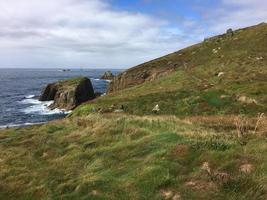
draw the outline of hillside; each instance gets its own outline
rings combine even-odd
[[[49,199],[93,199],[123,200],[127,199],[140,200],[147,199],[156,200],[219,199],[263,200],[267,198],[267,147],[266,143],[267,133],[267,23],[235,31],[233,35],[227,34],[207,39],[201,43],[128,70],[114,79],[107,95],[85,103],[76,108],[73,113],[64,119],[30,127],[0,130],[0,199],[20,200]],[[151,111],[157,104],[161,110],[156,113]]]
[[[119,200],[129,199],[138,200],[147,199],[160,200],[169,199],[173,200],[188,199],[231,199],[264,200],[267,196],[267,159],[265,155],[267,150],[266,139],[266,121],[258,126],[256,134],[254,133],[255,119],[249,119],[248,130],[243,138],[237,138],[234,122],[236,117],[189,118],[182,120],[170,116],[146,117],[112,114],[94,114],[84,117],[77,117],[53,122],[40,126],[35,126],[19,129],[11,129],[0,132],[0,199],[19,200],[52,199],[98,199]]]
[[[93,107],[96,109],[102,108],[107,109],[114,105],[118,107],[123,104],[127,113],[142,115],[145,114],[152,114],[151,111],[156,104],[160,104],[161,114],[173,114],[178,116],[191,115],[240,114],[256,115],[258,113],[267,111],[267,34],[267,24],[264,23],[256,26],[234,31],[233,35],[226,34],[208,39],[201,43],[128,70],[119,75],[115,79],[110,85],[110,94],[105,97],[99,99],[89,105],[78,108],[75,114],[83,114],[90,113]],[[147,74],[145,77],[141,74]]]
[[[267,32],[267,23],[263,23],[256,26],[238,30],[228,33],[210,38],[206,39],[201,43],[179,51],[129,69],[119,75],[115,79],[110,85],[109,92],[113,92],[140,84],[141,83],[148,82],[169,74],[174,71],[185,70],[190,70],[194,71],[195,68],[207,68],[205,67],[213,68],[214,72],[209,75],[214,75],[218,70],[222,70],[225,68],[230,70],[238,66],[240,70],[236,69],[236,72],[242,73],[243,66],[255,67],[258,65],[266,65],[267,59],[266,53],[267,47],[266,48],[267,38],[266,36]]]

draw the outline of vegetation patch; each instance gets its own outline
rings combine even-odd
[[[1,130],[0,149],[1,174],[0,193],[1,199],[101,199],[160,199],[168,197],[186,199],[223,199],[227,198],[240,199],[264,199],[266,195],[266,168],[267,161],[263,155],[266,150],[266,146],[261,135],[252,135],[246,139],[246,145],[240,144],[234,130],[223,130],[216,132],[209,128],[204,128],[201,124],[193,123],[195,118],[182,120],[175,117],[165,116],[141,116],[109,114],[92,114],[85,117],[71,117],[64,120],[55,121],[47,124],[19,129]],[[249,173],[240,172],[241,166],[248,163],[254,167]],[[201,169],[204,162],[208,161],[212,176]],[[225,182],[224,175],[229,173],[230,179]],[[213,122],[219,123],[214,117]],[[227,123],[226,118],[222,122]]]

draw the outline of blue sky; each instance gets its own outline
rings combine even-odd
[[[235,29],[252,25],[267,21],[267,0],[134,0],[26,0],[0,0],[0,44],[0,67],[51,67],[118,68],[128,68],[149,60],[175,51],[201,41],[205,38],[213,35],[223,33],[229,28]]]
[[[120,9],[124,9],[135,12],[140,12],[154,15],[168,18],[173,20],[173,16],[175,18],[180,15],[181,16],[185,16],[189,17],[198,18],[199,16],[197,12],[196,13],[197,7],[197,1],[175,0],[164,0],[166,1],[158,0],[123,0],[115,0],[111,1],[114,6],[120,8]],[[203,1],[201,6],[205,6],[207,5],[211,6],[216,1]]]

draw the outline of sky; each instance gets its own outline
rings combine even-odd
[[[267,21],[267,0],[261,0],[7,0],[0,0],[0,67],[7,68],[122,68],[128,68],[147,61],[202,41],[204,38],[223,33],[229,28],[235,29],[258,24]]]

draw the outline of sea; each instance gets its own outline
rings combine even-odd
[[[99,92],[105,95],[109,82],[109,81],[99,79],[107,69],[73,69],[69,70],[55,69],[14,69],[12,68],[8,69],[0,68],[0,128],[17,127],[42,123],[57,119],[64,118],[69,112],[57,109],[51,111],[48,107],[53,101],[43,102],[38,101],[38,98],[41,94],[42,89],[49,83],[52,83],[61,80],[82,76],[90,78],[95,91],[95,92]],[[123,70],[113,69],[108,69],[115,75],[121,72]]]

